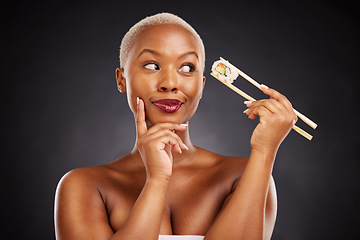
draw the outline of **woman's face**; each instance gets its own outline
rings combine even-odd
[[[136,110],[136,98],[138,97],[144,101],[147,122],[152,125],[161,122],[186,123],[192,117],[196,110],[201,97],[205,81],[203,74],[203,67],[204,57],[200,53],[200,45],[194,36],[183,28],[173,24],[151,26],[138,34],[128,52],[128,57],[123,70],[117,69],[117,76],[119,88],[123,92],[127,91],[127,96],[130,108],[135,114]]]

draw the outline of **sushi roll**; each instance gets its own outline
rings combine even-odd
[[[218,79],[222,81],[226,81],[230,83],[234,83],[232,82],[237,78],[239,74],[237,72],[236,68],[235,68],[227,61],[223,59],[221,59],[219,60],[214,62],[212,66],[212,72]]]

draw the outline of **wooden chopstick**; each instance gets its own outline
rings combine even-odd
[[[217,76],[212,73],[210,73],[210,74],[221,82],[234,91],[246,99],[250,101],[256,101],[256,100],[232,84],[226,81],[224,81],[220,80]],[[308,133],[297,126],[295,125],[294,124],[292,128],[301,135],[311,141],[313,137],[313,136]]]
[[[261,90],[261,85],[249,76],[233,65],[228,61],[221,57],[220,58],[220,59],[225,61],[235,69],[236,69],[237,73],[240,75],[252,84]],[[297,116],[301,119],[307,124],[314,129],[317,127],[317,124],[304,115],[297,111],[298,110],[293,109]]]

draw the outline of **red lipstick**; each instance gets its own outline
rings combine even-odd
[[[175,99],[159,99],[161,100],[154,101],[153,104],[160,110],[166,113],[174,113],[178,111],[181,107],[183,103],[183,102],[179,101],[181,100]]]

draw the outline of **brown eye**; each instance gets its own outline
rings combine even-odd
[[[191,64],[185,64],[187,65],[183,65],[180,69],[180,72],[189,73],[193,72],[195,71],[195,67]]]
[[[160,69],[158,65],[155,63],[148,63],[144,65],[145,68],[151,70],[159,70]]]

